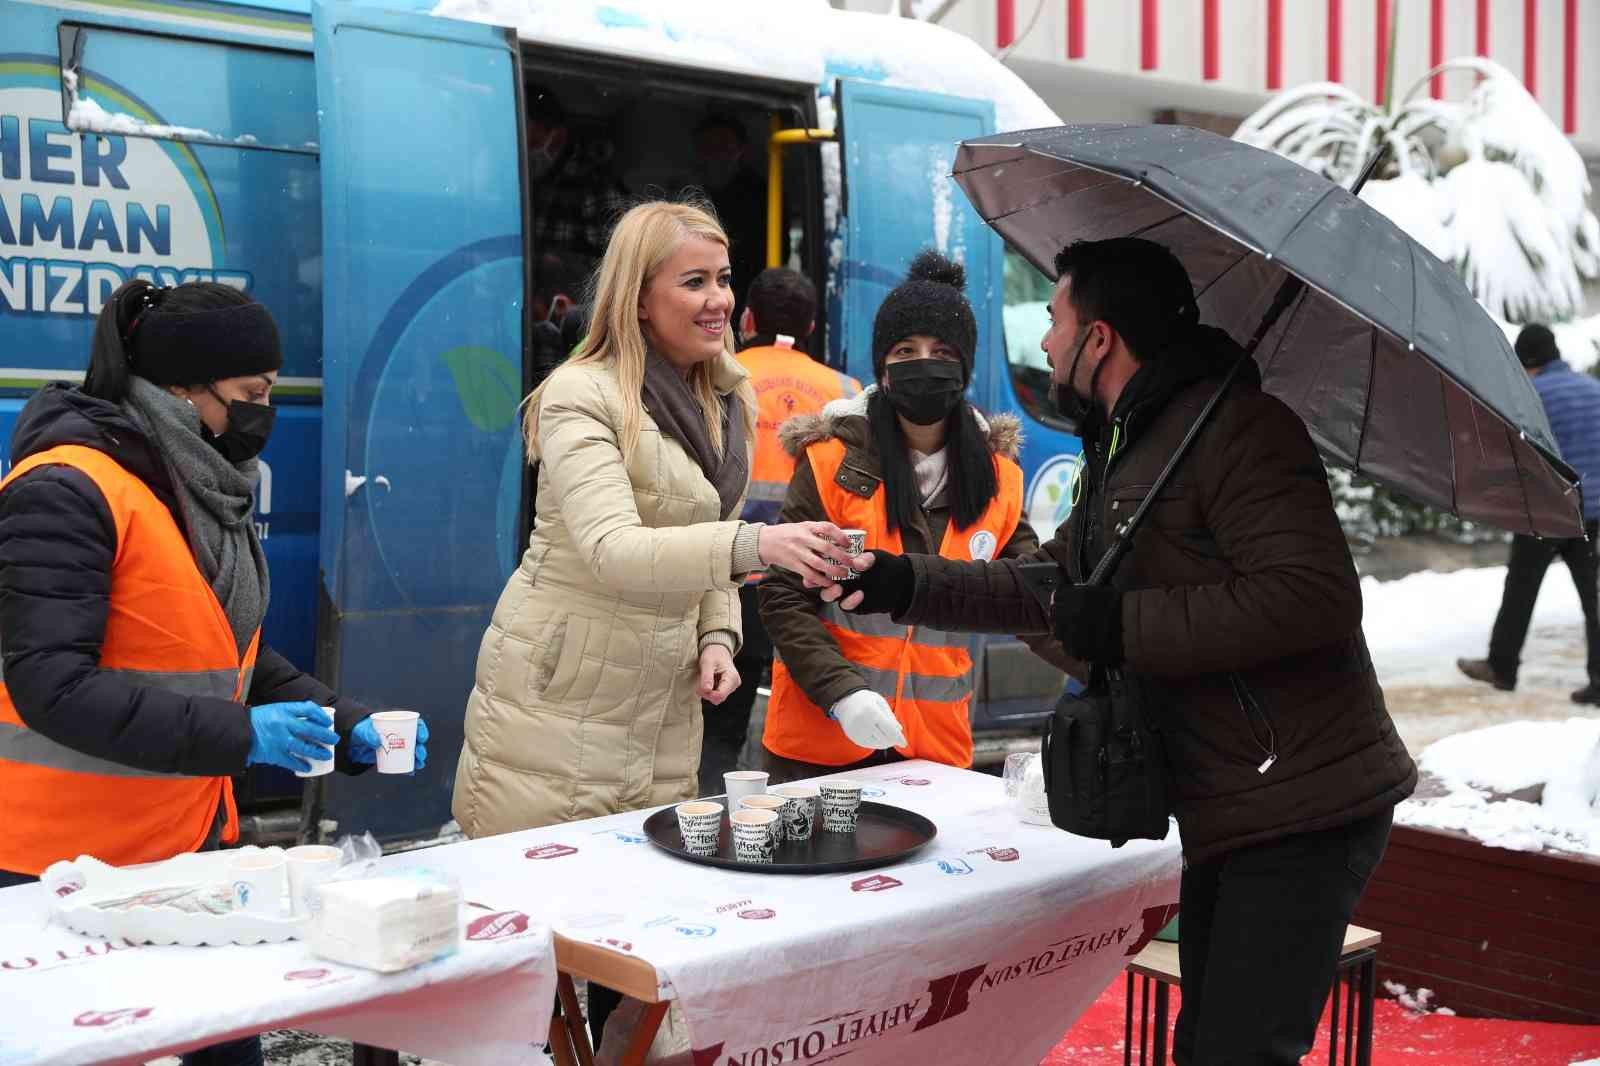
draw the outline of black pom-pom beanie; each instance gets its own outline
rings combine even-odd
[[[977,326],[973,310],[964,293],[965,269],[932,249],[925,249],[912,260],[905,280],[886,297],[876,314],[873,329],[873,367],[875,379],[883,379],[887,354],[896,342],[914,335],[933,336],[958,351],[968,383],[973,372],[977,339]]]

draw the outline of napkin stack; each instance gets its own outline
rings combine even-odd
[[[325,882],[318,887],[320,901],[311,930],[310,947],[315,954],[330,960],[383,972],[399,971],[456,951],[459,946],[459,891],[450,884],[406,877],[377,877]]]

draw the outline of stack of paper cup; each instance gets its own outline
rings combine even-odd
[[[418,713],[411,711],[383,711],[371,715],[381,743],[377,756],[377,771],[382,774],[407,774],[414,771]]]

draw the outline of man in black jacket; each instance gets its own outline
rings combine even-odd
[[[1219,331],[1200,326],[1191,280],[1174,255],[1150,241],[1125,238],[1072,244],[1059,253],[1050,328],[1043,340],[1062,411],[1078,421],[1085,457],[1072,514],[1033,559],[1061,565],[1071,582],[1056,594],[1052,612],[1041,608],[1021,581],[1016,560],[972,563],[875,552],[865,578],[824,592],[848,609],[891,612],[897,623],[994,632],[1054,633],[1068,656],[1091,666],[1120,667],[1152,693],[1186,860],[1180,896],[1180,952],[1185,994],[1173,1045],[1181,1066],[1230,1063],[1296,1064],[1310,1048],[1353,910],[1386,845],[1394,805],[1414,789],[1417,770],[1392,727],[1361,631],[1361,590],[1317,454],[1304,425],[1284,404],[1262,392],[1254,366],[1245,367],[1154,506],[1109,587],[1082,584],[1143,498],[1241,349]]]

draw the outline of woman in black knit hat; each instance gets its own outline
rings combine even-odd
[[[833,402],[819,415],[793,418],[780,431],[786,448],[799,459],[781,517],[784,522],[822,520],[865,533],[864,548],[937,553],[951,558],[989,559],[1033,552],[1036,536],[1022,517],[1023,477],[1017,462],[1021,425],[1013,414],[985,416],[963,399],[975,365],[978,329],[964,290],[965,269],[931,250],[917,255],[904,282],[886,297],[873,322],[874,385],[856,397]],[[794,575],[775,570],[762,585],[761,609],[776,652],[763,743],[766,768],[773,783],[915,757],[968,766],[973,753],[969,714],[975,672],[968,637],[896,625],[882,616],[855,616],[823,602]]]
[[[313,759],[355,773],[374,762],[379,739],[368,709],[337,695],[262,643],[261,628],[269,597],[267,562],[252,521],[258,460],[274,422],[270,396],[283,361],[276,326],[265,308],[227,286],[201,282],[160,289],[135,279],[114,292],[99,315],[84,385],[46,385],[23,408],[12,434],[12,471],[0,485],[0,807],[0,888],[33,881],[53,863],[86,854],[116,866],[159,861],[236,841],[239,827],[230,778],[254,764],[311,774]],[[184,1066],[260,1066],[260,1040],[250,1036],[181,1055]],[[416,766],[425,763],[426,725],[418,721]]]

